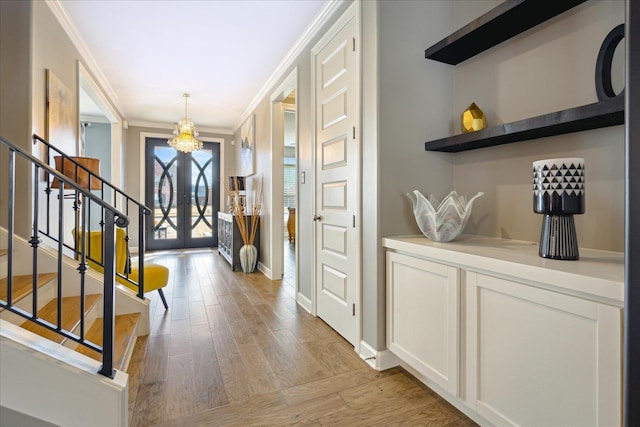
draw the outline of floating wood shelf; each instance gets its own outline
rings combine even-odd
[[[425,150],[430,151],[457,152],[552,136],[624,124],[624,96],[621,95],[604,101],[542,115],[492,127],[483,130],[425,142]]]
[[[508,0],[493,9],[432,46],[425,50],[425,58],[455,65],[507,40],[586,1],[587,0],[555,0],[551,1],[529,0]]]

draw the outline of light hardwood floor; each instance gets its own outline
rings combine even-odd
[[[130,426],[300,425],[365,426],[382,425],[470,426],[475,424],[400,367],[378,373],[360,359],[349,344],[321,320],[310,315],[295,303],[294,276],[289,269],[282,281],[271,281],[258,272],[253,274],[233,273],[227,263],[213,250],[189,250],[151,255],[149,260],[170,267],[170,281],[165,290],[170,309],[165,311],[156,292],[149,295],[152,301],[151,335],[138,339],[129,369],[130,391],[129,402]]]

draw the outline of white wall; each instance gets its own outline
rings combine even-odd
[[[378,350],[385,348],[385,296],[384,253],[381,247],[380,237],[419,233],[412,214],[411,205],[405,193],[415,189],[442,197],[453,187],[453,157],[449,154],[424,152],[424,142],[435,135],[449,133],[452,108],[453,77],[446,65],[424,60],[424,49],[439,40],[440,35],[451,31],[452,19],[452,1],[381,1],[379,9],[379,117],[370,113],[364,127],[371,126],[370,120],[377,120],[379,128],[379,171],[377,177],[379,188],[377,210],[379,217],[379,236],[373,241],[369,236],[369,226],[364,228],[363,299],[364,304],[363,323],[363,340]],[[370,202],[376,190],[369,184],[373,177],[363,179],[363,204],[371,205],[365,212],[371,212],[375,205]],[[373,142],[365,139],[365,174],[369,166],[366,159],[375,155],[368,151],[374,150]],[[368,108],[366,98],[369,91],[365,90],[364,109]],[[377,251],[375,259],[371,246]],[[364,66],[365,73],[372,67]]]
[[[85,128],[85,156],[87,157],[100,159],[100,175],[107,181],[112,182],[111,175],[112,162],[111,161],[111,124],[99,123],[94,122]],[[102,208],[98,205],[94,203],[90,203],[89,207],[90,211],[90,230],[96,230],[101,229],[102,213]],[[112,196],[111,191],[105,191],[103,195],[99,189],[91,191],[98,196],[102,196],[104,200],[111,202]]]
[[[31,25],[32,6],[31,2],[9,2],[1,1],[0,6],[0,136],[29,152],[31,145],[31,81],[30,77],[31,63],[30,55],[32,40]],[[31,193],[30,169],[25,161],[17,160],[17,167],[15,217],[16,233],[27,238],[30,234],[31,225],[30,214],[32,204],[29,197],[18,196]],[[9,203],[7,198],[8,190],[8,177],[4,172],[8,157],[8,150],[0,148],[0,161],[3,166],[0,175],[0,193],[5,197],[0,197],[0,225],[6,226]]]

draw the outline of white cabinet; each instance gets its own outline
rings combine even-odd
[[[473,238],[447,244],[430,243],[426,238],[403,237],[383,239],[387,252],[387,346],[412,373],[482,425],[511,426],[621,426],[622,352],[622,316],[624,281],[624,258],[622,254],[581,249],[581,260],[575,263],[538,258],[536,244],[485,238]]]
[[[621,309],[611,306],[474,272],[466,272],[466,401],[481,415],[496,425],[543,426],[620,426],[621,380]]]
[[[453,395],[458,395],[459,347],[459,290],[458,269],[400,254],[389,252],[387,256],[387,343],[390,350],[420,373]]]

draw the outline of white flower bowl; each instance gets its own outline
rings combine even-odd
[[[439,203],[431,194],[427,200],[417,189],[412,192],[406,194],[412,202],[413,206],[413,212],[417,223],[422,233],[428,238],[433,241],[440,242],[448,242],[456,238],[463,230],[466,225],[471,213],[473,201],[485,193],[480,192],[467,201],[465,196],[458,196],[455,190],[451,192]]]

